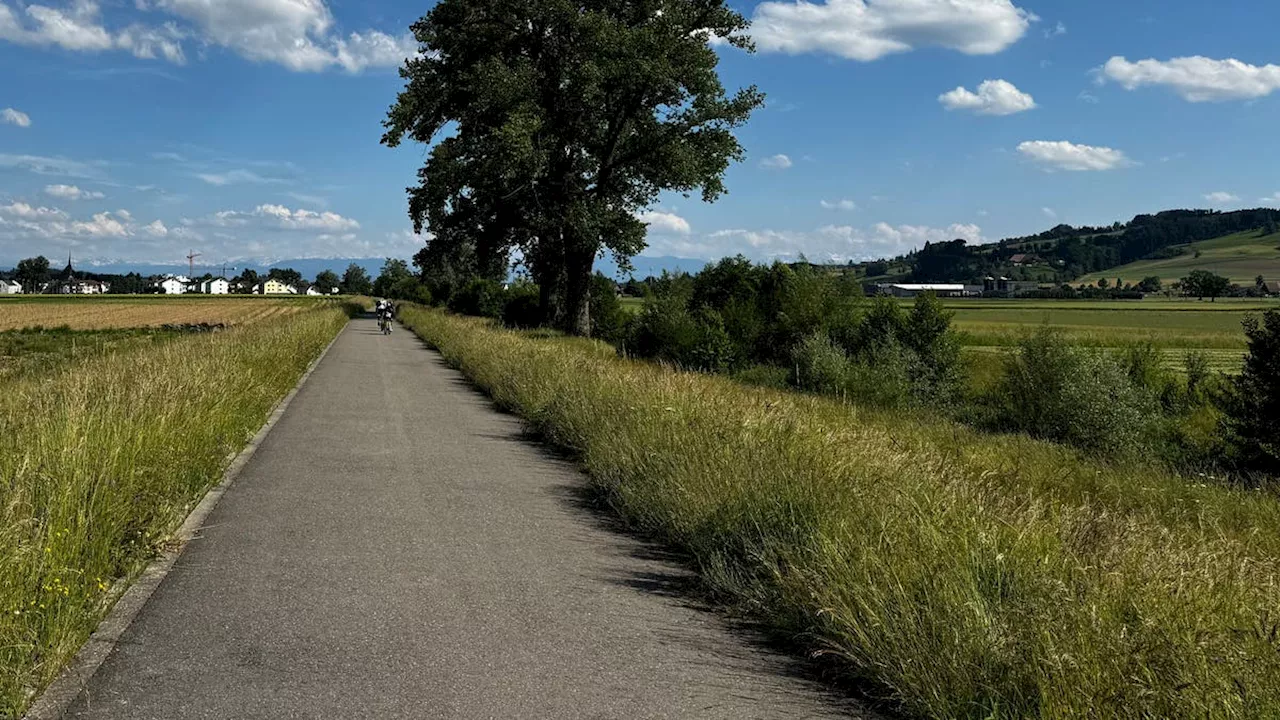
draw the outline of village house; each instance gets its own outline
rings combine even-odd
[[[225,295],[230,293],[230,283],[224,278],[219,277],[203,281],[200,285],[200,292],[204,294],[215,295]]]
[[[254,294],[269,295],[273,295],[296,294],[296,290],[285,284],[275,279],[268,279],[255,287]]]
[[[158,282],[155,286],[160,289],[161,293],[170,295],[185,294],[188,288],[188,284],[185,278],[175,277],[167,277]]]
[[[15,281],[0,280],[0,295],[7,294],[21,294],[23,291],[21,284]]]

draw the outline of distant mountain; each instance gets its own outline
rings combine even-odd
[[[702,270],[710,261],[703,259],[695,259],[666,256],[649,257],[645,256],[637,256],[631,260],[634,269],[631,273],[622,275],[621,280],[630,277],[642,280],[648,277],[656,277],[661,275],[662,271],[696,273]],[[611,256],[597,261],[596,270],[610,278],[619,279],[618,267]]]

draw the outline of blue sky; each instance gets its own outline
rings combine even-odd
[[[753,21],[754,56],[723,47],[722,76],[729,89],[756,83],[770,100],[739,134],[749,157],[728,172],[729,194],[712,206],[674,195],[650,210],[650,255],[712,258],[740,252],[751,257],[869,258],[900,253],[931,239],[991,239],[1040,231],[1059,222],[1096,225],[1172,207],[1280,206],[1280,144],[1274,142],[1280,72],[1272,30],[1280,20],[1280,6],[1252,1],[842,0],[735,3]],[[0,0],[0,266],[35,253],[107,261],[181,262],[190,248],[211,262],[309,257],[409,256],[423,241],[410,234],[403,193],[424,157],[424,147],[382,148],[379,123],[401,84],[395,68],[415,47],[406,28],[429,4],[308,0]]]

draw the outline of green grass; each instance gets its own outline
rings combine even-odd
[[[166,342],[130,344],[85,358],[66,358],[61,366],[5,383],[0,398],[0,717],[16,717],[74,654],[114,601],[120,588],[165,545],[178,523],[221,474],[230,454],[240,450],[308,365],[348,319],[338,303],[320,303],[300,312],[278,315],[222,332],[187,335]]]
[[[1280,500],[1194,481],[1142,464],[1101,465],[1060,446],[1016,436],[987,435],[932,417],[861,409],[823,398],[744,385],[723,377],[681,373],[653,364],[618,359],[612,347],[588,341],[523,335],[435,311],[406,308],[401,318],[500,404],[522,415],[551,442],[575,453],[596,489],[632,526],[688,553],[710,589],[800,642],[838,661],[848,677],[920,718],[1255,718],[1280,716]]]
[[[1073,283],[1094,283],[1103,277],[1112,283],[1118,276],[1125,282],[1136,283],[1148,276],[1159,276],[1165,284],[1185,277],[1193,270],[1206,270],[1228,277],[1232,282],[1252,286],[1257,276],[1261,275],[1268,281],[1280,280],[1280,234],[1261,236],[1254,230],[1176,247],[1185,250],[1184,254],[1172,258],[1156,260],[1142,260],[1083,277]],[[1201,252],[1201,258],[1194,257],[1197,250]]]
[[[139,329],[74,331],[62,328],[30,328],[22,330],[0,331],[0,381],[9,381],[39,373],[47,373],[73,361],[90,359],[109,353],[166,342],[181,336],[181,332],[147,328]]]

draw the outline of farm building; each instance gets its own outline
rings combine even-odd
[[[894,283],[881,283],[876,285],[876,293],[901,298],[912,298],[924,293],[932,293],[940,297],[960,297],[971,294],[971,287],[958,283],[932,283],[916,284]]]
[[[15,281],[0,280],[0,294],[21,294],[23,290],[21,284]]]

